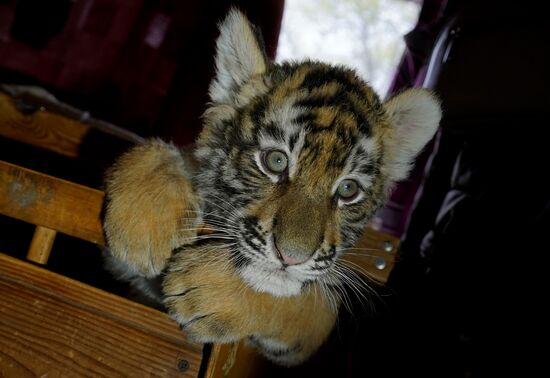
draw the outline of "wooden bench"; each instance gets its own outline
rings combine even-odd
[[[164,313],[101,290],[50,271],[40,266],[47,264],[56,235],[61,233],[101,246],[104,240],[99,216],[103,202],[104,192],[0,161],[0,214],[36,225],[26,257],[31,263],[0,253],[0,376],[14,377],[37,376],[84,376],[88,375],[113,376],[195,376],[216,377],[254,377],[269,365],[243,343],[206,347],[192,343]],[[58,149],[57,143],[40,144],[40,138],[17,130],[19,124],[34,125],[30,130],[46,130],[53,135],[65,135],[69,133],[58,129],[73,128],[72,122],[52,122],[60,117],[43,109],[40,113],[22,114],[13,105],[9,97],[0,94],[0,135],[16,135],[19,141],[30,141],[44,148]],[[385,282],[394,262],[398,242],[396,238],[368,229],[357,245],[370,251],[359,251],[346,257],[349,263],[378,281]],[[69,156],[79,149],[70,143],[79,143],[79,138],[63,138],[69,144],[61,149]],[[76,251],[62,251],[62,253],[79,253]]]
[[[186,376],[197,376],[202,358],[202,346],[189,342],[174,323],[163,313],[0,253],[0,376],[59,376],[96,374],[107,376],[175,376],[182,373]],[[37,264],[47,264],[57,231],[101,246],[104,242],[99,216],[103,200],[103,192],[41,174],[0,161],[0,214],[37,225],[26,258]]]

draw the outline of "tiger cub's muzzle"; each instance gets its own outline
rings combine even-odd
[[[279,258],[284,265],[294,265],[302,263],[310,259],[321,246],[325,238],[327,223],[330,217],[331,207],[330,199],[326,199],[315,196],[304,194],[299,194],[294,191],[288,191],[280,201],[281,206],[275,216],[273,230],[273,236],[275,248]]]

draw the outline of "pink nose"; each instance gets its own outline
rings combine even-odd
[[[282,252],[278,247],[276,243],[274,243],[275,249],[278,257],[283,263],[283,264],[288,266],[292,265],[296,265],[304,262],[305,260],[296,259],[289,256]]]
[[[289,265],[296,265],[304,262],[306,260],[303,260],[295,259],[285,255],[286,254],[281,253],[282,261],[283,259],[284,264]]]

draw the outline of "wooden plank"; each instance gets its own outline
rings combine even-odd
[[[12,139],[71,157],[76,157],[86,136],[93,131],[112,136],[117,139],[136,144],[144,142],[144,138],[128,130],[105,121],[91,117],[90,113],[59,101],[51,94],[39,87],[33,86],[4,84],[0,83],[0,136]],[[22,106],[32,111],[24,113],[17,108]]]
[[[166,314],[94,288],[16,259],[0,254],[0,376],[12,377],[39,376],[57,377],[66,376],[108,376],[112,377],[157,376],[171,376],[194,377],[198,374],[202,357],[202,346],[189,342],[175,324]],[[183,373],[181,368],[185,360],[188,366]]]
[[[34,233],[27,255],[27,259],[36,263],[41,264],[46,264],[49,258],[51,251],[57,232],[54,230],[41,226],[37,226]]]
[[[30,114],[22,114],[15,106],[11,98],[7,94],[0,93],[0,136],[1,136],[48,150],[70,157],[77,157],[79,153],[80,144],[87,133],[89,132],[90,126],[84,124],[56,114],[46,111],[42,109]]]
[[[100,191],[46,175],[8,163],[0,161],[0,213],[30,223],[49,228],[97,244],[104,245],[104,238],[100,218],[104,194]]]

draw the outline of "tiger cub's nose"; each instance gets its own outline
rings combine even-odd
[[[282,263],[287,266],[295,265],[300,264],[304,262],[309,259],[310,256],[304,256],[303,254],[298,257],[299,258],[293,257],[281,250],[277,244],[276,240],[274,240],[274,245],[277,256]]]

